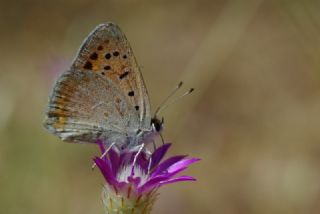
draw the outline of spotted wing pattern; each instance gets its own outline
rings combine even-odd
[[[128,103],[137,111],[142,128],[146,128],[150,127],[151,116],[150,109],[150,103],[145,84],[132,50],[128,41],[125,36],[117,25],[111,23],[98,25],[88,37],[80,49],[78,54],[72,66],[74,69],[81,70],[89,70],[95,73],[101,74],[106,79],[111,80],[114,84],[118,86],[120,91],[127,95]]]
[[[82,46],[69,71],[65,72],[58,80],[55,85],[49,101],[45,123],[46,128],[64,140],[74,142],[92,142],[99,137],[103,137],[110,142],[123,139],[129,134],[139,129],[149,129],[151,119],[149,99],[145,85],[134,56],[126,37],[116,25],[110,23],[100,25],[91,33]]]

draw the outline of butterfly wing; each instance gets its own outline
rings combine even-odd
[[[105,24],[102,24],[96,27],[88,37],[80,49],[78,54],[72,66],[74,69],[81,70],[91,70],[92,72],[101,74],[104,78],[109,80],[115,84],[127,97],[128,103],[135,109],[139,116],[139,120],[140,128],[145,129],[150,127],[151,116],[150,109],[150,103],[149,99],[143,78],[129,43],[124,34],[118,26],[112,23]]]
[[[103,78],[99,75],[88,71],[71,70],[63,74],[56,83],[51,96],[47,113],[47,118],[44,125],[52,132],[60,137],[64,140],[71,141],[77,141],[92,142],[99,137],[107,134],[119,138],[121,134],[126,132],[126,127],[132,127],[134,122],[138,120],[138,116],[128,105],[123,94],[119,92],[117,87],[110,81]]]
[[[49,106],[47,112],[47,118],[45,122],[46,127],[61,138],[68,141],[80,141],[91,142],[101,136],[111,141],[123,138],[130,132],[140,129],[146,129],[150,127],[151,116],[150,111],[150,105],[148,96],[143,79],[130,46],[125,36],[121,31],[118,26],[109,23],[100,25],[89,35],[80,49],[69,71],[63,74],[56,83],[49,101]]]

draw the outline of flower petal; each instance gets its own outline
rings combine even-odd
[[[150,180],[145,183],[145,184],[138,188],[138,192],[142,193],[147,191],[151,189],[156,187],[156,186],[160,185],[160,182],[163,181],[168,180],[168,177],[166,176],[157,176],[150,179]]]
[[[168,149],[169,149],[171,145],[172,144],[168,143],[166,144],[165,144],[156,149],[153,153],[151,157],[151,161],[152,161],[151,165],[151,169],[152,169],[159,164],[162,159],[165,155]]]
[[[179,177],[170,179],[163,181],[160,182],[160,184],[161,186],[167,184],[179,182],[184,181],[196,181],[196,179],[190,176],[181,176]]]
[[[148,169],[148,164],[149,162],[146,154],[144,153],[140,153],[137,158],[136,164],[139,165],[142,170],[143,170],[146,174]]]
[[[176,163],[177,162],[178,162],[186,157],[185,155],[180,155],[182,156],[174,156],[170,158],[169,158],[163,162],[157,167],[156,167],[151,175],[151,177],[161,174],[163,171],[167,170],[167,168]]]
[[[134,184],[135,188],[136,187],[140,184],[141,181],[141,178],[139,177],[137,177],[129,176],[128,179],[129,182]]]
[[[100,149],[101,153],[102,155],[105,151],[105,149],[103,141],[104,140],[98,139],[95,141],[96,145],[97,143]]]
[[[119,169],[120,165],[119,166],[120,162],[120,156],[119,152],[112,148],[109,151],[107,156],[109,157],[109,161],[111,164],[112,170],[114,175],[116,175]]]
[[[195,158],[191,158],[189,159],[185,159],[181,160],[178,162],[172,165],[164,172],[162,172],[162,175],[165,175],[171,178],[172,177],[188,168],[189,165],[196,162],[200,160],[201,159]]]
[[[162,161],[163,158],[167,152],[171,145],[172,144],[164,144],[155,150],[151,155],[144,150],[139,151],[139,155],[137,157],[137,151],[132,149],[118,150],[117,147],[112,147],[104,158],[95,157],[94,160],[104,177],[108,185],[112,186],[117,194],[120,193],[125,193],[125,190],[130,187],[137,194],[141,196],[141,194],[146,194],[151,191],[155,190],[163,185],[183,181],[194,181],[195,178],[188,176],[184,176],[174,177],[180,172],[188,168],[189,165],[200,160],[197,158],[188,158],[184,155],[174,156]],[[98,140],[95,142],[99,145],[102,155],[106,150],[106,143],[102,140]],[[135,166],[139,168],[139,170],[135,170]],[[135,159],[136,156],[136,163],[133,163]],[[151,172],[148,170],[150,166]],[[126,171],[130,169],[132,171]]]
[[[133,159],[133,152],[130,152],[122,151],[120,155],[119,165],[122,166],[124,166],[130,164],[131,161],[132,163]]]
[[[168,172],[167,170],[164,174],[170,178],[183,171],[189,167],[182,167],[184,168],[180,168],[176,170],[172,171],[169,173]]]
[[[105,178],[105,180],[111,185],[115,185],[116,187],[118,183],[115,176],[110,168],[110,166],[103,160],[97,157],[93,159],[95,160],[94,161],[99,168],[101,172]]]
[[[183,171],[180,169],[184,169],[186,168],[191,164],[196,162],[200,160],[199,158],[192,158],[188,159],[183,159],[179,161],[167,168],[167,172],[169,173],[173,173],[177,171]]]

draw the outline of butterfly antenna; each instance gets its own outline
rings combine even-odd
[[[170,98],[180,89],[183,84],[182,80],[169,95],[170,96],[165,97],[167,98],[163,100],[161,104],[160,104],[156,110],[154,115],[156,116],[159,112],[165,105]]]
[[[175,103],[182,98],[190,94],[194,91],[194,88],[192,88],[190,89],[180,96],[176,98],[170,102],[168,102],[164,105],[162,105],[160,109],[159,107],[155,114],[156,115],[160,112],[167,108],[169,106]]]

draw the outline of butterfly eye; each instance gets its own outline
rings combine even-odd
[[[151,123],[152,129],[158,132],[160,132],[162,129],[162,123],[159,119],[155,118],[153,118],[152,120],[151,118]]]

